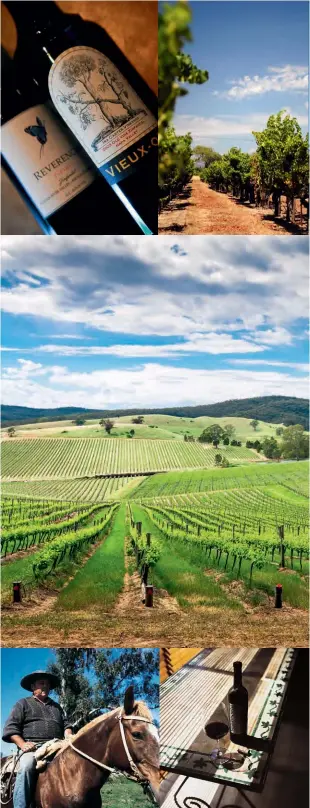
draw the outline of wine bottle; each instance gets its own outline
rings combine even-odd
[[[157,202],[157,172],[158,160],[157,137],[157,101],[154,95],[105,31],[96,24],[83,20],[77,15],[63,13],[57,5],[49,0],[42,2],[9,0],[5,3],[17,24],[18,42],[15,58],[20,73],[28,60],[33,77],[40,87],[45,88],[62,118],[93,162],[106,182],[113,190],[139,226],[141,233],[148,235],[156,234],[158,227]]]
[[[248,692],[242,683],[242,664],[239,660],[233,663],[234,671],[234,681],[233,686],[229,691],[228,695],[229,711],[230,729],[231,735],[238,736],[243,736],[247,734],[248,712]]]
[[[27,64],[19,87],[14,63],[2,48],[2,132],[1,137],[2,163],[7,173],[45,234],[112,234],[140,232],[138,227],[108,186],[103,183],[93,164],[58,114],[52,103],[41,89],[27,74]]]

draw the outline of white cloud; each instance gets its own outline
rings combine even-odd
[[[190,132],[195,143],[206,139],[215,141],[220,138],[227,138],[231,139],[234,137],[249,138],[255,146],[255,141],[252,135],[252,131],[262,131],[266,126],[270,113],[256,113],[258,114],[239,115],[235,114],[229,115],[222,115],[215,117],[209,117],[189,115],[176,115],[174,119],[175,128],[178,135],[182,135]],[[308,123],[307,115],[292,112],[289,108],[285,108],[287,113],[296,117],[300,125],[307,127]],[[249,146],[249,151],[253,151],[253,147]]]
[[[290,367],[302,373],[303,372],[308,373],[310,368],[309,363],[289,362],[279,360],[275,359],[274,360],[258,359],[229,359],[226,361],[230,364],[238,365],[257,366]]]
[[[156,362],[123,370],[108,369],[89,372],[71,372],[65,367],[45,368],[46,382],[39,382],[29,374],[26,378],[22,376],[18,377],[8,369],[2,403],[18,404],[22,401],[24,406],[41,407],[80,406],[88,408],[145,407],[158,407],[189,404],[210,403],[236,398],[242,398],[266,395],[291,395],[293,389],[296,396],[307,397],[307,379],[284,373],[246,369],[208,370],[168,366],[162,366]]]
[[[282,334],[286,345],[291,324],[298,318],[307,317],[308,264],[305,240],[293,237],[284,239],[254,236],[201,237],[197,236],[154,238],[150,249],[149,240],[136,237],[49,237],[28,237],[26,241],[19,238],[3,236],[2,243],[7,254],[2,263],[6,278],[11,284],[2,288],[2,309],[12,315],[27,316],[60,324],[68,323],[103,332],[144,335],[176,336],[191,339],[196,334],[245,330],[242,339],[248,339],[262,325],[267,331],[255,335],[263,343],[266,332]],[[25,272],[42,279],[39,287],[17,277],[22,262]],[[171,249],[176,244],[182,250],[178,254]]]
[[[262,342],[266,345],[272,346],[287,345],[291,345],[294,341],[291,333],[285,328],[281,327],[273,329],[257,329],[257,331],[249,335],[255,341],[260,343]]]
[[[60,356],[100,356],[109,355],[123,357],[159,357],[178,356],[179,354],[202,353],[210,354],[247,353],[259,352],[266,349],[264,345],[258,345],[245,339],[234,338],[229,334],[210,332],[205,334],[194,334],[183,343],[176,343],[157,345],[121,344],[106,346],[71,345],[44,344],[34,349],[34,353],[48,353]],[[11,350],[3,347],[2,350]],[[30,349],[25,349],[28,353]]]
[[[235,100],[243,99],[248,97],[260,95],[270,92],[303,93],[307,93],[308,83],[308,68],[304,66],[287,65],[282,67],[269,67],[269,73],[264,76],[254,75],[253,77],[246,75],[234,82],[230,82],[233,86],[226,92],[220,93],[220,96]]]
[[[45,375],[49,371],[42,364],[20,358],[17,358],[18,366],[9,368],[3,370],[2,376],[3,380],[12,378],[17,379],[27,379],[28,377]]]

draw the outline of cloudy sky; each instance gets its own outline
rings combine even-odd
[[[307,239],[302,237],[216,237],[155,237],[151,240],[139,237],[103,236],[84,237],[4,236],[2,240],[3,285],[2,290],[2,393],[3,403],[36,407],[83,406],[89,408],[152,407],[207,403],[251,396],[276,394],[307,396]]]
[[[263,130],[270,115],[285,109],[298,118],[303,130],[307,131],[308,104],[307,85],[308,63],[308,3],[301,0],[256,0],[220,2],[200,2],[195,1],[190,3],[193,15],[192,26],[193,41],[185,48],[191,55],[195,64],[209,71],[209,81],[201,86],[188,85],[189,93],[186,97],[178,100],[174,122],[178,135],[190,131],[195,144],[211,146],[222,154],[232,146],[237,146],[248,152],[255,151],[256,144],[251,132]]]

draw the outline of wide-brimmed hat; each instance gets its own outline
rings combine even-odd
[[[60,686],[60,680],[58,676],[48,671],[38,670],[40,671],[35,671],[23,677],[20,683],[21,687],[29,691],[32,690],[31,686],[34,681],[43,678],[49,679],[52,690],[56,687]]]

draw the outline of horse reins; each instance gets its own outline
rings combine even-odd
[[[141,716],[125,716],[120,714],[116,717],[118,718],[121,737],[125,752],[131,769],[136,779],[142,782],[148,782],[146,778],[141,777],[139,770],[131,755],[128,747],[122,722],[125,720],[138,720],[153,725],[153,722],[148,719]],[[115,767],[111,767],[95,759],[76,747],[74,745],[70,740],[69,742],[70,748],[86,759],[99,767],[109,771],[110,772],[115,772]]]

